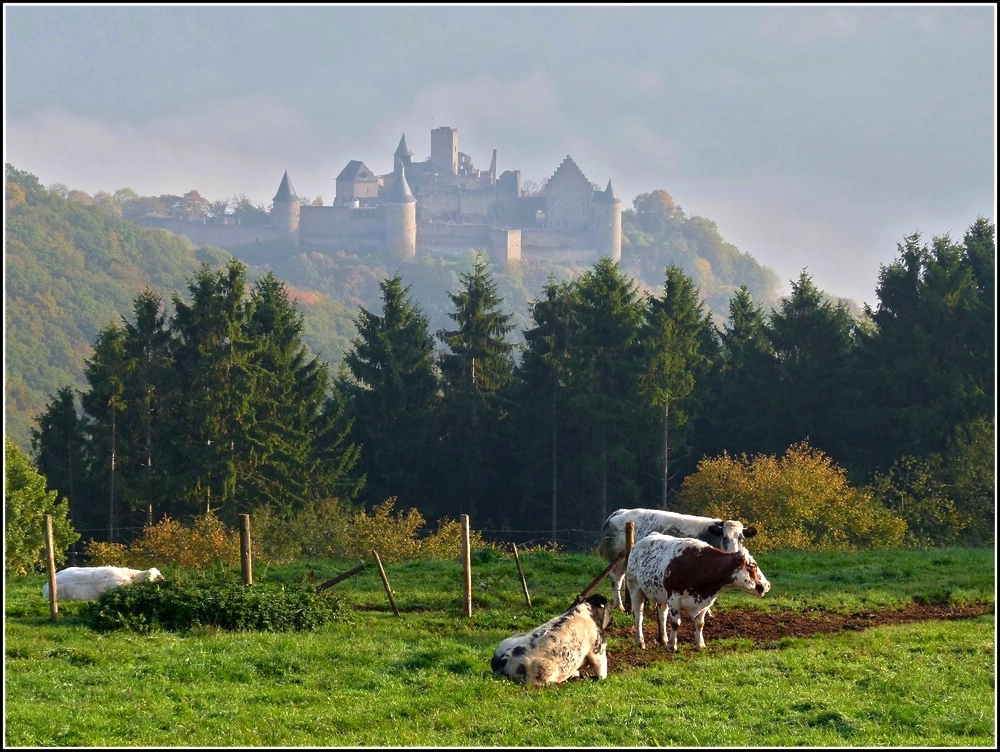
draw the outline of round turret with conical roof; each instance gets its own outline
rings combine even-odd
[[[413,154],[406,142],[405,133],[403,133],[394,155],[394,172],[400,165],[405,169],[409,169],[412,164],[412,158]]]
[[[595,192],[592,202],[594,209],[595,225],[594,230],[597,247],[602,256],[609,256],[616,262],[621,260],[622,214],[622,205],[614,190],[611,180],[609,179],[606,190]]]
[[[277,191],[272,201],[271,222],[279,236],[298,245],[299,239],[300,213],[301,203],[293,188],[286,169]]]
[[[385,230],[385,240],[388,253],[394,258],[402,260],[414,260],[416,253],[416,200],[411,191],[405,176],[405,170],[400,162],[396,168],[393,184],[384,204]]]

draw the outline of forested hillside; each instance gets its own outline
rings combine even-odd
[[[131,314],[132,300],[147,286],[168,301],[173,294],[181,292],[202,262],[217,266],[231,257],[227,251],[207,247],[195,248],[186,239],[163,230],[149,229],[119,218],[102,203],[83,203],[71,193],[69,199],[43,187],[35,176],[6,165],[5,290],[5,433],[26,450],[30,448],[30,431],[37,416],[60,387],[82,388],[84,361],[92,356],[94,341],[100,329]],[[310,313],[306,340],[332,362],[338,360],[352,330],[349,311],[322,296],[303,293],[302,308]]]

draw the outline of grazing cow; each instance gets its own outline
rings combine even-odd
[[[492,655],[491,667],[495,674],[503,674],[517,682],[535,685],[543,685],[560,683],[589,671],[594,679],[604,679],[607,675],[606,639],[605,631],[611,622],[611,613],[606,596],[595,594],[528,633],[518,634],[503,640]]]
[[[749,552],[743,547],[737,552],[727,552],[696,539],[669,536],[658,533],[652,533],[635,544],[628,558],[626,578],[632,603],[637,648],[645,648],[642,630],[643,606],[647,598],[658,605],[659,641],[670,650],[677,652],[677,635],[682,613],[687,614],[695,623],[695,649],[704,648],[703,630],[706,613],[722,591],[737,588],[762,596],[770,590],[770,584]],[[666,639],[666,618],[668,608],[671,621],[670,637]]]
[[[653,509],[635,508],[617,510],[608,517],[603,528],[599,552],[609,563],[625,548],[625,526],[627,522],[634,522],[634,537],[636,542],[653,532],[682,537],[695,538],[728,552],[739,551],[745,540],[758,534],[756,527],[744,527],[743,522],[690,515]],[[609,573],[613,591],[614,608],[623,611],[622,590],[625,575],[626,563],[623,559]]]
[[[162,576],[158,569],[141,570],[110,566],[101,566],[97,567],[68,567],[56,573],[56,583],[57,597],[61,600],[95,600],[106,590],[135,582],[160,580]],[[43,597],[49,598],[50,587],[47,581],[42,588]]]

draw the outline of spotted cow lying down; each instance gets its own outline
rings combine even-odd
[[[494,673],[504,675],[517,682],[535,685],[557,684],[589,672],[594,679],[607,678],[606,636],[605,631],[611,622],[611,613],[606,596],[595,594],[530,632],[512,636],[502,641],[493,654],[491,666]]]

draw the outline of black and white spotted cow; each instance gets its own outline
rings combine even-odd
[[[557,684],[586,673],[599,680],[607,677],[607,643],[605,632],[612,619],[606,596],[595,594],[528,633],[518,634],[503,640],[494,652],[491,662],[492,672],[504,675],[517,682],[535,685]]]
[[[695,538],[725,551],[736,552],[744,545],[744,540],[758,534],[755,527],[746,527],[739,521],[683,514],[654,509],[635,508],[617,510],[606,518],[598,551],[607,562],[611,563],[625,547],[625,527],[627,522],[634,522],[634,538],[636,542],[653,532],[674,536]],[[612,568],[608,575],[613,589],[613,608],[624,611],[622,592],[625,575],[626,562],[622,560]]]
[[[657,604],[660,642],[670,650],[677,652],[677,636],[682,614],[687,614],[695,623],[695,649],[701,649],[705,645],[703,631],[706,613],[722,591],[738,588],[762,597],[770,588],[770,584],[749,552],[743,546],[738,552],[727,552],[696,539],[669,536],[654,532],[636,543],[629,555],[626,570],[626,581],[631,599],[635,626],[637,647],[645,648],[642,630],[643,606],[647,599]],[[671,623],[669,640],[666,636],[666,618],[668,609]]]

